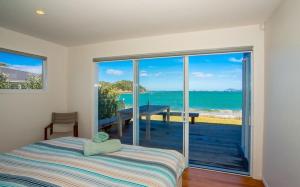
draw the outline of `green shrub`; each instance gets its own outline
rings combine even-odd
[[[29,76],[26,80],[25,82],[10,82],[8,79],[8,75],[4,73],[0,73],[0,89],[42,89],[43,87],[42,79],[41,76]]]
[[[42,77],[40,76],[29,76],[26,80],[25,84],[21,87],[24,89],[42,89],[43,87],[42,81]]]
[[[117,110],[123,109],[125,108],[125,104],[121,101],[119,101],[119,97],[121,93],[125,93],[132,92],[133,88],[133,84],[132,81],[122,80],[113,83],[102,81],[99,82],[98,95],[98,119],[103,119],[112,117],[116,115],[117,115]],[[139,87],[139,88],[141,92],[145,92],[146,90],[147,89],[142,86]]]
[[[8,75],[4,73],[0,73],[0,89],[9,89],[9,86]]]
[[[98,89],[98,119],[100,119],[109,118],[116,115],[118,104],[119,91],[110,85],[101,85]]]

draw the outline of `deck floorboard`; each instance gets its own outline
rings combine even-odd
[[[190,144],[189,151],[190,149],[189,157],[190,155],[189,163],[193,165],[199,165],[207,167],[211,167],[244,172],[248,172],[248,162],[244,157],[240,147],[241,147],[241,126],[233,125],[211,124],[198,123],[190,125]],[[161,121],[151,121],[151,140],[145,140],[145,128],[146,124],[145,120],[140,120],[140,145],[143,146],[170,149],[174,149],[182,153],[182,148],[183,128],[182,123],[175,122],[171,122],[168,124]],[[123,136],[121,139],[122,143],[132,144],[132,123],[131,123],[123,128]],[[118,134],[116,129],[112,128],[109,132],[112,138],[118,138]]]

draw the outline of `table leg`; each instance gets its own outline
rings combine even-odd
[[[166,121],[166,114],[164,113],[162,114],[163,120],[164,124]]]
[[[170,119],[170,108],[167,108],[167,122],[169,125]]]
[[[146,117],[146,140],[150,140],[151,138],[151,133],[150,135],[151,131],[151,121],[150,123],[151,116],[147,114]]]
[[[195,124],[195,117],[191,117],[191,124]]]

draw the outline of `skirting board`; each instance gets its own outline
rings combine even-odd
[[[269,187],[269,186],[266,180],[263,178],[262,181],[265,187]]]

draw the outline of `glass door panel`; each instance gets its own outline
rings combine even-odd
[[[189,127],[189,161],[190,165],[219,170],[247,174],[249,170],[248,160],[242,148],[242,140],[244,139],[242,131],[244,125],[242,122],[242,116],[246,109],[243,109],[243,76],[245,76],[243,72],[243,65],[245,56],[250,52],[238,52],[236,53],[213,54],[205,55],[197,55],[189,57],[189,104],[190,112],[189,114],[191,119]]]
[[[104,131],[108,133],[111,138],[119,138],[123,144],[133,144],[133,123],[132,119],[133,111],[133,60],[125,60],[123,61],[117,61],[101,62],[97,64],[98,72],[98,131]]]
[[[139,85],[139,145],[143,146],[176,150],[183,153],[183,87],[184,89],[183,57],[168,57],[164,58],[159,58],[143,59],[139,60],[139,71],[138,73]]]

